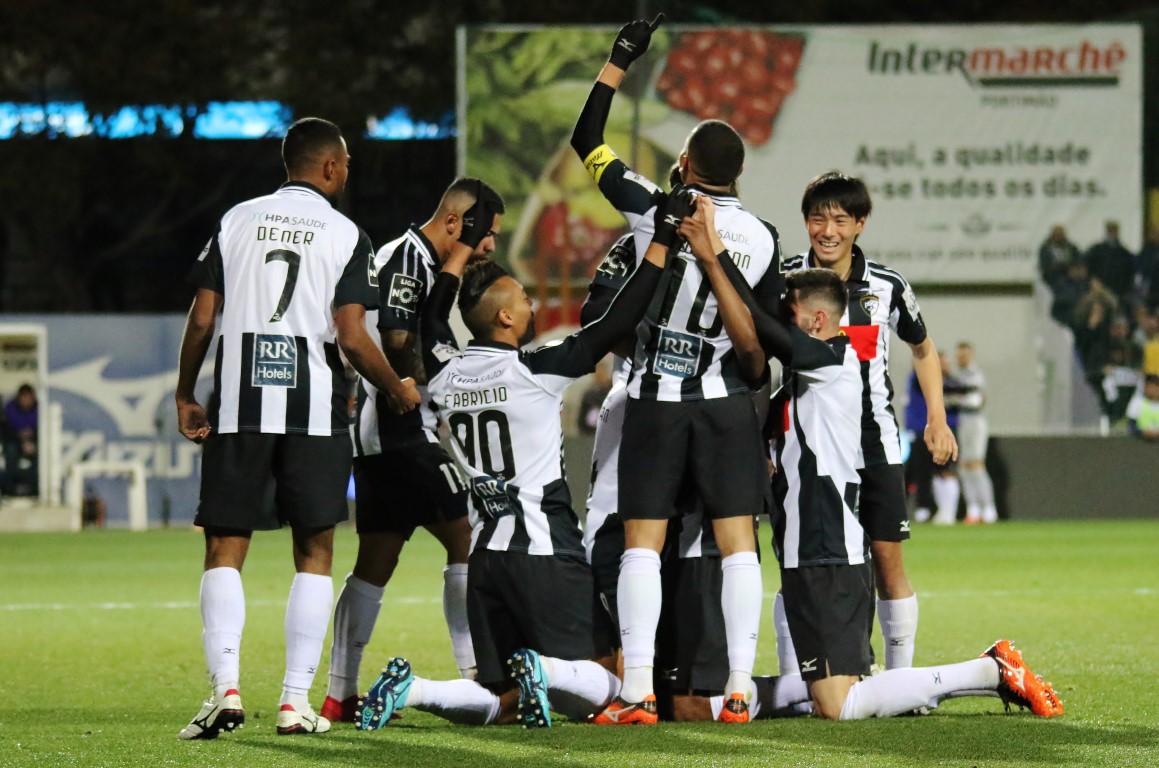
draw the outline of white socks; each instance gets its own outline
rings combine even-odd
[[[322,655],[323,645],[334,599],[332,577],[298,572],[291,587],[285,618],[286,656],[286,671],[283,685],[282,704],[290,703],[300,710],[301,705],[309,706],[305,699],[311,686]]]
[[[840,713],[840,720],[850,720],[893,716],[923,707],[934,708],[943,699],[969,691],[994,691],[998,684],[998,667],[992,658],[980,658],[962,663],[932,667],[890,670],[862,680],[851,688]]]
[[[328,695],[340,702],[358,694],[358,678],[364,648],[369,643],[381,606],[385,587],[378,587],[351,574],[347,578],[334,610],[334,632],[331,649]]]
[[[617,677],[600,665],[592,661],[572,661],[540,656],[547,680],[551,708],[573,720],[582,721],[589,716],[602,711],[620,691],[621,685]]]
[[[799,674],[798,664],[785,610],[783,594],[779,590],[775,595],[773,607],[773,620],[777,643],[777,652],[780,675]]]
[[[456,724],[469,725],[486,725],[492,723],[499,714],[500,698],[472,680],[435,681],[414,677],[404,705],[430,713]]]
[[[763,596],[763,586],[758,558],[755,551],[735,553],[721,560],[723,576],[721,598],[728,652],[730,674],[725,690],[726,695],[739,692],[745,694],[746,700],[751,697],[752,689],[751,675],[755,659]]]
[[[216,696],[221,697],[227,690],[239,688],[240,667],[239,663],[240,643],[245,621],[245,601],[240,572],[232,567],[219,567],[206,570],[202,575],[199,598],[203,624],[203,644],[210,680]]]
[[[916,594],[909,597],[895,600],[877,600],[877,612],[884,643],[886,668],[891,669],[912,667],[918,618],[918,603]]]
[[[453,652],[461,677],[473,680],[476,670],[476,661],[468,623],[467,596],[468,564],[449,564],[444,568],[443,609],[451,640]]]
[[[624,680],[620,695],[626,702],[639,702],[654,692],[652,679],[655,650],[655,638],[660,615],[662,592],[660,572],[660,558],[658,553],[646,548],[629,548],[622,554],[617,587],[618,609],[624,665]]]
[[[961,488],[958,478],[952,475],[948,476],[935,476],[932,480],[932,490],[937,509],[933,519],[934,524],[948,525],[955,524]]]

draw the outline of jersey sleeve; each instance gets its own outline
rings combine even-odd
[[[914,291],[907,281],[899,276],[900,284],[894,292],[893,305],[890,315],[890,324],[894,332],[905,342],[912,345],[916,345],[922,343],[928,335]]]
[[[218,230],[204,247],[191,269],[188,276],[188,281],[197,288],[210,290],[222,295],[225,293],[223,256],[220,244],[220,238],[221,230],[219,225]]]
[[[587,325],[603,316],[616,296],[637,268],[632,235],[623,235],[610,249],[597,269],[589,288],[580,316],[581,325]]]
[[[387,259],[377,276],[379,305],[378,326],[380,331],[402,330],[409,332],[417,332],[427,295],[427,271],[422,262],[422,257],[410,243],[404,240]]]
[[[824,372],[824,368],[842,365],[842,358],[836,349],[827,342],[809,335],[795,326],[789,328],[792,346],[792,372],[813,381],[822,382],[829,378]]]
[[[371,310],[377,309],[379,301],[377,277],[374,271],[374,252],[369,236],[359,228],[356,245],[339,279],[335,293],[334,306],[339,307],[349,304],[359,304]]]
[[[421,316],[420,324],[423,364],[429,380],[438,373],[455,357],[461,353],[449,320],[451,311],[460,282],[459,277],[441,272],[435,281]]]
[[[664,192],[653,182],[632,170],[618,158],[610,147],[604,144],[592,151],[584,161],[585,168],[597,184],[602,194],[625,218],[629,226],[634,230],[641,224],[641,220],[665,197]]]
[[[595,370],[599,358],[595,357],[579,334],[573,334],[561,340],[549,343],[530,352],[521,354],[524,363],[545,390],[554,394],[562,393],[572,381]]]

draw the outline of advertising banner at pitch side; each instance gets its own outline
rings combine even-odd
[[[837,169],[867,181],[875,207],[860,242],[866,253],[924,284],[1026,283],[1034,279],[1038,247],[1056,223],[1083,249],[1101,237],[1105,220],[1118,220],[1127,248],[1139,248],[1142,228],[1142,41],[1138,25],[1089,25],[1027,25],[753,28],[660,27],[647,54],[633,65],[614,103],[605,139],[618,155],[644,176],[663,182],[689,131],[703,118],[728,120],[746,139],[747,157],[740,185],[744,205],[778,227],[786,254],[808,249],[799,202],[806,183],[819,173]],[[571,129],[614,38],[615,30],[480,27],[460,29],[460,169],[494,183],[508,201],[509,258],[518,275],[538,290],[552,317],[564,323],[575,314],[590,276],[624,223],[602,198],[568,145]]]

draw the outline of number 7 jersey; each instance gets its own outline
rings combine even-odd
[[[189,275],[195,286],[224,296],[214,371],[214,392],[209,409],[210,425],[218,433],[252,432],[325,436],[345,434],[348,423],[347,409],[349,389],[337,346],[334,307],[354,302],[375,309],[378,304],[377,278],[372,271],[373,251],[369,238],[314,187],[301,182],[289,182],[273,194],[242,202],[223,215],[217,234],[206,245]]]

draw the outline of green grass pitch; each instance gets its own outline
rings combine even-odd
[[[0,535],[0,766],[186,766],[195,767],[328,766],[747,766],[1159,766],[1159,521],[1005,523],[987,528],[917,529],[905,549],[909,573],[920,595],[917,665],[972,659],[998,637],[1013,638],[1031,666],[1054,683],[1068,710],[1063,717],[1043,721],[1024,713],[1006,716],[998,699],[957,699],[924,717],[836,724],[810,719],[765,721],[728,727],[710,723],[619,729],[565,723],[546,731],[526,732],[516,727],[463,728],[411,710],[382,731],[363,734],[344,724],[323,736],[277,737],[273,726],[283,667],[283,612],[292,572],[289,536],[283,532],[256,535],[243,576],[249,610],[242,650],[242,688],[248,720],[243,730],[210,742],[182,742],[174,738],[207,696],[197,602],[203,539],[193,530]],[[422,532],[411,542],[391,586],[362,670],[365,688],[389,656],[405,655],[423,677],[452,677],[455,669],[441,612],[441,552],[431,538]],[[344,526],[337,536],[336,591],[354,559],[355,533]],[[775,673],[774,641],[767,599],[756,671]],[[325,657],[311,697],[319,707],[325,690]],[[765,560],[767,598],[778,584],[771,558]]]

